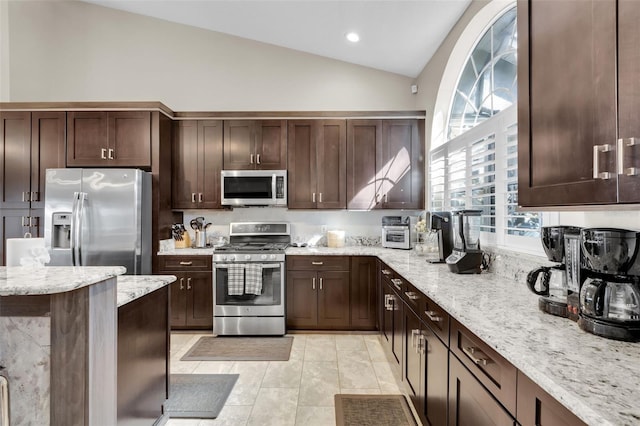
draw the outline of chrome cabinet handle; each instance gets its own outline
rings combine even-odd
[[[192,198],[191,196],[192,200],[192,203],[195,203],[196,201],[196,193],[192,193]]]
[[[257,154],[256,157],[256,161],[258,165],[261,164],[260,158],[260,154]]]
[[[634,167],[624,168],[624,155],[625,147],[631,147],[636,145],[640,145],[640,138],[629,138],[625,139],[621,138],[617,140],[617,174],[621,175],[624,174],[628,176],[636,176],[640,174],[640,168]]]
[[[22,227],[27,227],[28,225],[27,226],[27,221],[28,217],[21,216],[21,221]]]
[[[314,278],[316,277],[312,278],[312,290],[315,290],[316,288],[316,278]]]
[[[29,201],[39,201],[39,192],[30,192]]]
[[[198,193],[198,202],[202,203],[203,201],[203,195],[202,193]]]
[[[475,354],[479,354],[484,355],[478,348],[472,347],[463,347],[463,352],[477,365],[481,365],[486,366],[491,360],[487,358],[484,358],[475,356]]]
[[[392,310],[391,302],[390,301],[390,296],[392,295],[386,294],[384,296],[384,304],[385,310]]]
[[[191,261],[180,261],[180,265],[185,266],[191,266],[193,262]]]
[[[393,278],[395,279],[391,279],[391,281],[398,290],[400,290],[402,287],[402,281],[401,279]]]
[[[312,261],[312,265],[323,265],[323,262],[318,262]]]
[[[188,277],[190,278],[187,278],[187,290],[191,290],[192,286],[191,287],[191,282],[192,278]]]
[[[411,332],[411,346],[412,348],[416,348],[415,340],[416,336],[420,333],[420,330],[418,329],[412,329]]]
[[[601,152],[605,153],[613,150],[613,145],[606,144],[602,145],[594,145],[593,150],[593,179],[601,179],[605,180],[613,177],[612,173],[604,171],[600,173],[599,166],[599,155]]]
[[[319,196],[319,201],[320,203],[324,202],[322,200],[322,194],[320,191]]]
[[[385,276],[391,275],[391,271],[384,269],[381,270],[381,271],[383,275],[387,275]]]
[[[108,159],[113,160],[114,158],[114,149],[110,148],[108,150]]]
[[[387,203],[388,201],[388,195],[386,192],[384,195],[384,202]]]
[[[437,312],[433,311],[427,311],[429,310],[423,312],[425,313],[425,314],[431,321],[436,322],[440,322],[444,319],[438,315]]]
[[[319,280],[320,284],[319,289],[322,290],[323,290],[323,278],[320,278]]]
[[[250,164],[254,164],[254,154],[250,154]]]
[[[184,278],[180,278],[180,290],[184,290]]]
[[[22,195],[22,202],[26,202],[30,201],[28,199],[28,192],[24,192],[23,190]]]
[[[106,151],[108,151],[104,148],[102,148],[101,151],[101,159],[107,159],[106,155]]]
[[[411,300],[417,300],[419,299],[419,295],[414,292],[405,292],[405,295]]]
[[[316,194],[314,191],[312,194],[312,202],[315,203],[316,201]]]
[[[425,354],[425,350],[427,345],[426,338],[423,334],[420,334],[418,337],[418,345],[417,352],[422,355],[424,355]]]

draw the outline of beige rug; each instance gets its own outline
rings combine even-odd
[[[406,399],[403,395],[367,395],[335,394],[335,404],[336,426],[361,426],[365,425],[388,426],[417,426],[417,425]]]
[[[187,352],[181,359],[181,361],[199,360],[212,361],[287,361],[289,359],[293,338],[289,336],[277,337],[220,337],[206,336],[201,338]]]

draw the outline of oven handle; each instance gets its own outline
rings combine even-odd
[[[269,269],[280,268],[283,264],[279,263],[275,263],[271,264],[272,263],[265,263],[267,264],[262,264],[262,268],[265,269]],[[230,265],[231,266],[234,264],[219,264],[215,263],[214,262],[213,267],[219,269],[228,269]]]

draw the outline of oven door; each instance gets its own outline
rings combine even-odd
[[[213,270],[214,316],[284,316],[284,262],[262,263],[262,289],[260,295],[249,294],[235,295],[230,294],[228,283],[228,272],[229,264],[213,264]]]

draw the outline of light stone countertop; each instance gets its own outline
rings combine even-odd
[[[156,254],[160,255],[203,255],[212,256],[214,249],[212,248],[178,248],[176,249],[161,251]]]
[[[0,267],[0,296],[57,294],[78,289],[124,274],[127,269],[121,266],[97,267],[46,266],[42,267],[13,266],[11,267]]]
[[[525,283],[490,273],[474,275],[459,275],[450,272],[445,264],[431,264],[413,251],[358,246],[333,249],[324,247],[312,248],[287,248],[286,255],[375,255],[414,285],[546,391],[589,425],[640,425],[640,343],[625,343],[596,336],[583,331],[572,321],[546,314],[538,310],[538,297],[528,290]]]
[[[117,306],[120,307],[152,292],[158,289],[168,285],[177,280],[176,276],[170,275],[122,275],[117,278]]]

